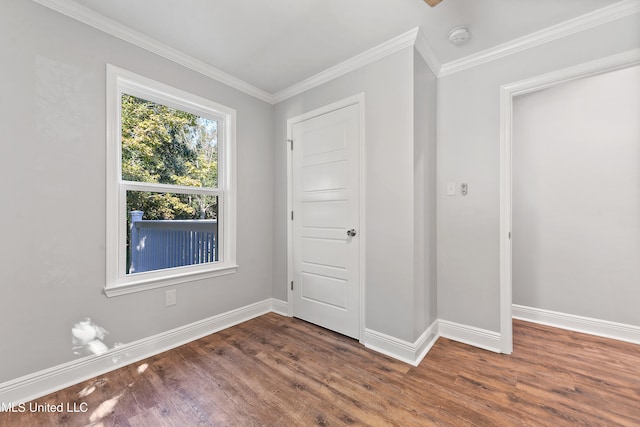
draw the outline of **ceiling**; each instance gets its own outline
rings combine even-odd
[[[487,49],[613,4],[620,0],[445,0],[433,9],[422,0],[124,0],[75,0],[76,5],[83,6],[271,94],[276,93],[419,26],[439,63],[444,64]],[[471,36],[464,45],[456,46],[447,41],[448,32],[458,26],[468,26]]]

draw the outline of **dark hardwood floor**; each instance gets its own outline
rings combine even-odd
[[[508,355],[496,354],[441,338],[418,367],[413,367],[366,349],[357,342],[300,320],[269,314],[39,399],[33,404],[68,405],[87,412],[39,413],[26,413],[0,413],[0,426],[309,426],[313,425],[424,426],[434,425],[455,426],[640,426],[640,346],[514,320],[514,354]]]

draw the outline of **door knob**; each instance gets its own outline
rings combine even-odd
[[[357,234],[355,229],[351,229],[347,231],[347,235],[350,237],[353,237],[357,235],[355,234]]]

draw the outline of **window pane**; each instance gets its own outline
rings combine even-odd
[[[134,191],[127,191],[127,274],[219,261],[218,232],[218,196]]]
[[[122,176],[124,180],[141,182],[218,188],[218,122],[160,104],[123,93],[121,101],[122,105]]]

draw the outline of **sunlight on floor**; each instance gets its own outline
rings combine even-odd
[[[91,427],[99,427],[103,426],[102,420],[112,414],[120,400],[131,387],[133,387],[137,380],[137,379],[127,385],[129,386],[123,390],[117,395],[109,399],[102,402],[91,414],[89,418],[90,424]],[[87,386],[77,394],[81,397],[88,396],[96,390],[96,387],[101,387],[107,384],[107,380],[101,379]],[[136,368],[136,372],[141,375],[148,369],[149,365],[148,363],[142,363]]]
[[[112,398],[101,403],[98,407],[90,416],[89,420],[93,423],[102,419],[111,414],[115,408],[118,402],[125,392],[124,391],[116,396]]]

